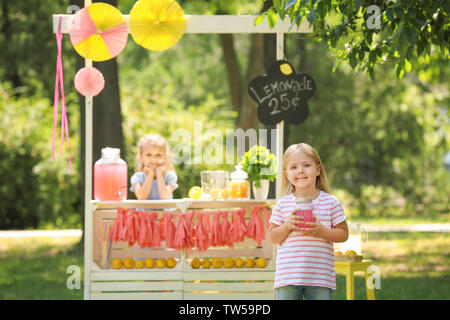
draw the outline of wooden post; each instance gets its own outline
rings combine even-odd
[[[92,199],[92,167],[93,163],[92,158],[93,132],[93,96],[86,96],[85,99],[85,207],[84,236],[84,282],[84,299],[86,300],[90,299],[90,269],[91,265],[93,248],[92,237],[93,222],[92,217],[93,210],[91,201]],[[92,60],[88,59],[85,59],[85,67],[92,67]],[[86,7],[91,4],[92,0],[84,0],[84,6]]]
[[[281,185],[283,172],[282,163],[283,154],[284,148],[283,149],[284,140],[283,142],[284,128],[284,121],[282,121],[277,124],[277,143],[276,147],[277,165],[276,191],[276,199],[279,199],[281,192]],[[284,33],[276,33],[276,57],[278,61],[284,59]]]

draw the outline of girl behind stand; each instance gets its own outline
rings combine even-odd
[[[141,138],[138,144],[139,151],[137,159],[137,164],[136,171],[131,178],[131,184],[130,191],[134,192],[138,200],[157,200],[172,199],[174,190],[178,187],[177,180],[177,176],[172,163],[172,160],[169,143],[160,135],[156,134],[150,134]]]

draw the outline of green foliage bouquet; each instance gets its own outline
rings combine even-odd
[[[270,181],[274,181],[276,177],[276,156],[269,151],[266,147],[262,146],[254,145],[243,157],[241,163],[243,169],[248,175],[248,180],[255,183],[255,187],[261,187],[260,180],[266,179]]]

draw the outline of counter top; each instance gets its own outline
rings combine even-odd
[[[194,209],[203,209],[248,208],[254,205],[270,205],[275,203],[275,199],[259,200],[240,200],[234,199],[226,200],[220,199],[216,200],[208,199],[202,199],[196,200],[189,198],[182,198],[184,199],[160,200],[135,200],[113,201],[102,201],[92,200],[91,204],[100,208],[117,208],[115,207],[131,208],[166,209],[177,208],[181,210]]]

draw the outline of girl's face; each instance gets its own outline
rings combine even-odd
[[[292,184],[295,188],[295,190],[303,189],[304,190],[309,190],[316,187],[316,179],[320,174],[320,167],[312,157],[303,152],[299,151],[293,154],[288,158],[286,166],[285,171],[286,176],[290,184]]]
[[[144,166],[145,167],[152,167],[154,168],[162,165],[166,160],[165,149],[163,146],[147,145],[143,146],[140,155],[140,159]]]

